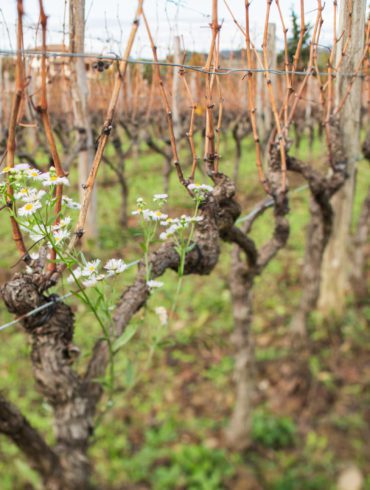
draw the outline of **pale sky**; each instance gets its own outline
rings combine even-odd
[[[210,44],[210,31],[209,26],[212,0],[144,0],[144,8],[150,23],[154,37],[159,49],[159,56],[165,56],[173,47],[173,37],[178,34],[182,35],[185,48],[189,50],[207,50]],[[128,35],[136,5],[136,0],[86,0],[86,51],[100,53],[112,52],[122,55],[125,40]],[[44,0],[44,8],[48,16],[48,44],[61,44],[63,37],[63,30],[68,32],[68,13],[66,17],[67,26],[63,27],[63,16],[68,2],[64,0]],[[1,0],[0,5],[0,49],[15,49],[16,0]],[[223,23],[221,33],[221,49],[238,49],[244,46],[244,41],[225,6],[223,0],[219,0],[219,20]],[[39,15],[38,0],[24,0],[25,47],[31,48],[38,44],[36,37],[36,27]],[[253,0],[251,6],[251,35],[258,48],[261,45],[266,4],[265,0]],[[333,20],[332,15],[332,0],[328,0],[325,4],[321,44],[331,45]],[[141,25],[132,55],[152,57],[143,25]],[[286,26],[290,28],[290,12],[293,6],[298,13],[300,0],[280,0]],[[314,23],[317,12],[317,0],[305,0],[305,21]],[[238,20],[244,25],[244,0],[229,0],[228,2]],[[276,6],[273,1],[270,20],[277,23],[278,48],[282,46],[283,33]]]

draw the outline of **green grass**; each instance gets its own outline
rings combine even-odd
[[[210,277],[185,277],[175,318],[169,327],[161,332],[162,339],[152,361],[148,364],[148,350],[159,327],[154,308],[160,305],[170,309],[178,277],[170,270],[163,278],[166,286],[153,294],[146,308],[133,319],[138,325],[137,333],[116,357],[117,392],[112,407],[106,411],[107,397],[102,401],[101,408],[104,413],[96,430],[90,452],[97,482],[105,489],[121,489],[130,482],[139,488],[213,490],[232,488],[238,474],[245,470],[252,471],[267,490],[331,490],[341,461],[347,454],[338,445],[338,437],[344,430],[352,452],[365,474],[370,470],[365,454],[367,444],[361,444],[362,421],[366,408],[364,390],[361,380],[343,381],[334,391],[342,403],[336,408],[329,408],[332,417],[325,418],[325,412],[312,415],[308,422],[310,432],[299,428],[299,414],[287,405],[285,410],[274,408],[274,399],[267,398],[256,412],[253,424],[254,443],[259,447],[243,455],[227,450],[223,445],[221,432],[229,416],[233,401],[233,348],[230,340],[233,324],[228,284],[231,245],[223,244],[220,262]],[[257,280],[255,289],[253,330],[256,340],[256,353],[258,369],[268,366],[277,371],[286,363],[295,361],[295,355],[285,341],[291,314],[300,297],[299,283],[308,214],[308,190],[291,194],[290,206],[291,235],[287,246]],[[20,326],[1,332],[0,357],[1,388],[13,402],[17,403],[30,420],[45,436],[49,442],[53,442],[51,411],[35,391],[29,358],[29,347]],[[342,353],[333,340],[336,330],[313,317],[312,326],[322,334],[312,340],[317,351],[306,363],[312,381],[312,396],[330,397],[335,374],[326,382],[321,373],[332,372],[332,357],[325,356],[325,350],[336,349],[343,359],[351,355],[351,347],[355,348],[359,358],[369,354],[369,335],[366,329],[365,311],[351,306],[338,327],[350,349]],[[112,172],[103,164],[98,182],[99,240],[89,246],[88,253],[103,260],[117,255],[128,261],[137,259],[140,254],[138,232],[132,220],[130,230],[122,230],[117,221],[121,203],[117,186],[103,187],[105,181],[114,179]],[[143,151],[138,163],[127,160],[130,210],[139,196],[149,199],[152,194],[162,190],[162,158]],[[0,437],[1,490],[19,489],[27,480],[40,489],[38,477],[30,470],[21,454],[4,437]],[[264,195],[256,176],[254,152],[251,141],[244,140],[238,196],[243,205],[243,214],[247,214]],[[94,342],[102,334],[86,307],[72,298],[69,302],[76,313],[75,343],[82,349],[77,369],[83,371]],[[9,236],[9,224],[4,213],[1,218],[0,237],[3,245],[0,254],[0,269],[2,276],[18,260]],[[173,214],[190,211],[193,204],[172,173],[169,208]],[[259,245],[271,235],[272,215],[270,210],[254,225],[253,236]],[[368,169],[361,161],[354,210],[356,220],[368,185]],[[131,271],[107,287],[112,300],[116,299],[135,274]],[[221,169],[231,176],[233,164],[233,147],[231,141],[222,152]],[[353,397],[360,399],[351,416],[346,407]],[[0,323],[12,318],[0,305]],[[307,142],[305,138],[297,155],[307,156]],[[319,157],[322,145],[315,140],[313,158]],[[294,178],[294,187],[302,184]]]

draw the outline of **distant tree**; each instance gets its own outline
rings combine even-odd
[[[288,52],[289,60],[292,64],[301,33],[301,28],[297,13],[292,9],[291,13],[292,29],[292,33],[287,42],[288,46]],[[309,57],[309,44],[312,27],[308,22],[305,26],[305,30],[303,36],[303,41],[300,56],[299,63],[297,68],[303,68],[307,64]],[[279,61],[283,59],[283,52],[279,56]]]

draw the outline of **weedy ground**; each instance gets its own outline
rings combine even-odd
[[[233,404],[233,349],[230,339],[233,327],[229,287],[230,246],[223,243],[221,259],[211,277],[186,276],[175,313],[168,327],[161,327],[154,310],[158,305],[170,309],[173,303],[177,280],[176,273],[166,272],[163,289],[154,292],[147,306],[135,319],[136,333],[115,357],[115,395],[103,400],[90,453],[94,465],[96,482],[106,490],[164,490],[181,489],[204,490],[333,490],[338,473],[349,463],[355,463],[365,476],[365,489],[370,489],[370,458],[368,442],[370,438],[370,332],[368,328],[370,309],[368,304],[357,304],[349,297],[347,311],[340,319],[324,321],[315,311],[311,316],[309,341],[305,348],[292,347],[289,333],[289,321],[300,297],[299,275],[302,265],[306,223],[308,219],[308,190],[291,193],[290,205],[291,234],[288,245],[263,273],[255,286],[253,332],[256,345],[256,378],[257,391],[252,427],[252,445],[247,451],[239,453],[227,450],[223,438],[223,429],[227,423]],[[51,409],[36,393],[30,368],[29,349],[25,336],[18,325],[0,333],[0,365],[1,387],[49,441],[53,443]],[[140,233],[135,217],[130,217],[129,228],[123,231],[117,222],[120,205],[119,191],[110,168],[103,167],[99,179],[99,240],[87,246],[87,254],[103,259],[122,257],[129,262],[140,257]],[[149,200],[153,193],[162,191],[162,159],[142,148],[138,162],[127,160],[127,174],[130,192],[130,211],[139,195]],[[29,481],[35,489],[41,488],[39,479],[13,445],[1,436],[0,443],[1,490],[24,489]],[[264,197],[256,177],[253,142],[245,139],[238,190],[245,215]],[[102,334],[86,307],[73,299],[68,299],[76,314],[75,342],[82,351],[76,369],[83,369],[95,340]],[[4,214],[1,218],[0,278],[2,283],[18,267],[17,258],[10,240],[8,220]],[[172,175],[169,213],[191,212],[193,204]],[[369,181],[368,165],[364,161],[359,163],[355,209],[355,222]],[[225,135],[223,141],[221,167],[226,174],[232,175],[234,149],[232,139]],[[270,211],[254,225],[253,235],[260,244],[269,237],[272,221]],[[311,156],[304,138],[297,155],[321,163],[323,145],[317,138]],[[129,271],[108,288],[113,303],[133,276],[134,271]],[[0,324],[12,319],[0,305]],[[291,177],[291,187],[299,187],[303,183]],[[68,291],[66,282],[58,291]],[[40,162],[47,159],[40,153]]]

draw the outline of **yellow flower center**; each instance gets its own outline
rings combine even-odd
[[[57,180],[57,176],[50,176],[50,180],[53,181]]]
[[[25,206],[25,208],[27,211],[32,210],[34,206],[33,207],[33,203],[27,203]]]

